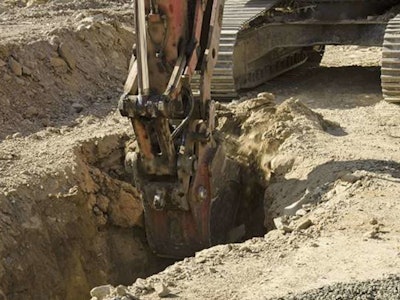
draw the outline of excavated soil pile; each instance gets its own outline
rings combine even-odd
[[[0,87],[0,138],[17,133],[25,135],[47,127],[73,123],[79,114],[105,115],[115,104],[123,81],[124,83],[134,37],[128,21],[132,22],[132,15],[126,0],[112,3],[115,7],[108,7],[102,2],[62,1],[66,3],[28,8],[13,8],[0,15],[0,79],[2,83]]]

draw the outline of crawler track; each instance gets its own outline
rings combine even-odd
[[[212,96],[216,99],[231,99],[237,97],[237,93],[234,78],[234,72],[233,67],[234,63],[234,59],[233,55],[238,32],[242,29],[243,25],[249,20],[271,8],[279,1],[275,0],[264,1],[262,0],[226,0],[224,9],[222,30],[220,40],[220,45],[217,63],[213,73],[212,85]],[[306,55],[299,49],[278,49],[271,53],[271,64],[265,68],[269,68],[268,76],[262,79],[265,81],[281,74],[297,66],[306,60]],[[199,77],[195,77],[192,82],[192,86],[195,91],[199,83]],[[251,57],[244,57],[243,59],[251,59]]]
[[[386,101],[396,103],[400,103],[400,15],[398,15],[388,23],[384,38],[382,60],[381,78],[382,84],[382,89],[383,95]]]

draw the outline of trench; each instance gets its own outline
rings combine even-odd
[[[131,143],[131,139],[125,134],[120,135],[116,134],[85,142],[76,150],[77,159],[82,162],[82,169],[87,168],[89,177],[83,176],[88,180],[81,186],[97,184],[99,188],[92,188],[86,192],[85,196],[89,209],[97,227],[97,232],[104,232],[111,237],[110,249],[117,248],[122,244],[131,251],[117,251],[109,257],[109,263],[114,266],[110,274],[110,279],[107,283],[114,285],[122,284],[126,285],[131,284],[138,278],[145,278],[164,269],[169,265],[175,263],[176,259],[159,257],[152,252],[146,240],[144,218],[139,191],[131,184],[131,174],[127,173],[124,164],[127,146]],[[267,184],[265,175],[256,162],[251,157],[245,160],[241,160],[231,156],[228,148],[227,153],[238,167],[239,173],[239,195],[238,212],[234,223],[235,227],[230,238],[226,243],[239,242],[255,237],[262,236],[269,230],[273,228],[272,224],[264,224],[266,208],[270,205],[264,199],[264,194]]]
[[[82,142],[73,149],[74,161],[73,166],[65,166],[65,174],[43,176],[36,185],[21,187],[12,192],[0,196],[0,234],[2,238],[0,269],[0,299],[87,299],[92,288],[103,284],[130,285],[138,278],[144,278],[161,271],[176,261],[172,259],[160,258],[152,252],[146,240],[143,218],[143,210],[138,190],[129,183],[130,179],[124,168],[125,147],[129,138],[124,132],[91,138]],[[245,224],[246,232],[239,238],[244,239],[265,233],[263,226],[263,189],[258,178],[248,165],[241,166],[242,179],[253,178],[241,183],[244,197],[238,214],[237,225]]]
[[[83,185],[93,185],[92,180],[99,188],[92,188],[85,196],[91,216],[95,222],[98,232],[103,232],[109,235],[111,241],[109,245],[112,255],[108,258],[110,263],[113,267],[109,274],[110,278],[106,283],[116,286],[120,284],[126,285],[131,284],[138,278],[144,278],[161,271],[177,261],[175,259],[159,257],[152,252],[146,240],[144,218],[139,192],[131,183],[131,174],[127,173],[124,164],[127,146],[132,140],[125,134],[120,135],[116,134],[93,140],[84,142],[75,152],[84,169],[87,168],[89,177],[84,176],[87,181]],[[265,209],[264,192],[267,185],[263,171],[259,169],[257,163],[250,158],[244,162],[236,158],[235,162],[239,168],[240,202],[233,232],[240,228],[238,236],[234,234],[226,243],[240,242],[256,236],[262,236],[268,231],[264,224],[265,217],[264,213]],[[114,245],[117,250],[122,245],[129,250],[113,251]]]

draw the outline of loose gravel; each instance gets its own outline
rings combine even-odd
[[[300,294],[287,296],[278,298],[273,298],[270,300],[346,300],[400,300],[400,275],[391,275],[386,278],[379,280],[370,280],[352,283],[339,283],[322,287],[318,289],[314,289]]]

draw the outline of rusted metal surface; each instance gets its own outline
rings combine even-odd
[[[225,189],[214,186],[218,183],[223,187],[224,181],[217,182],[214,178],[222,178],[224,168],[214,168],[226,159],[225,154],[220,145],[213,139],[215,112],[210,93],[210,82],[218,51],[222,12],[224,2],[220,0],[180,0],[136,0],[136,26],[146,27],[146,35],[142,33],[143,28],[136,28],[141,40],[135,47],[136,56],[132,63],[124,94],[119,103],[120,112],[131,119],[137,140],[138,154],[127,156],[127,164],[133,167],[134,181],[142,192],[147,236],[150,244],[155,252],[163,256],[184,257],[211,245],[213,241],[222,239],[213,237],[210,217],[218,214],[213,212],[213,203],[221,198],[220,191]],[[195,98],[191,90],[190,81],[196,69],[202,74],[201,97]],[[227,232],[231,227],[221,224],[220,228],[225,228]],[[148,89],[146,79],[146,69],[148,69]],[[147,57],[143,56],[143,51],[147,51]],[[147,63],[147,68],[141,65]]]

